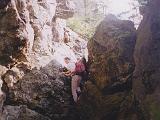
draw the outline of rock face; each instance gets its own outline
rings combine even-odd
[[[61,19],[66,19],[73,16],[74,15],[75,5],[73,1],[69,0],[64,0],[67,2],[65,2],[62,0],[57,0],[57,5],[58,3],[56,11],[56,17],[63,18]]]
[[[60,66],[58,62],[54,60],[59,52],[56,51],[61,48],[65,48],[70,49],[79,45],[75,44],[71,46],[63,42],[66,25],[65,19],[73,16],[74,12],[74,3],[70,0],[0,0],[0,86],[3,90],[3,93],[0,89],[0,120],[52,120],[50,119],[59,120],[66,119],[70,111],[72,106],[72,104],[70,108],[71,96],[70,89],[66,88],[64,85],[63,77],[61,75],[59,71]],[[68,44],[75,43],[72,37]],[[73,53],[75,51],[69,50]],[[72,119],[70,115],[69,119]],[[59,45],[63,44],[63,46]]]
[[[138,99],[141,106],[143,106],[144,114],[147,120],[150,119],[156,120],[160,119],[159,115],[160,111],[160,93],[159,95],[160,89],[160,66],[160,53],[160,18],[159,13],[160,15],[160,10],[159,6],[160,2],[159,0],[153,0],[149,2],[149,4],[143,10],[143,19],[139,27],[138,31],[138,35],[134,56],[136,65],[135,72],[134,71],[135,78],[133,82],[133,88],[137,98]]]
[[[69,102],[71,97],[68,91],[66,91],[64,84],[59,71],[60,65],[55,62],[57,61],[53,61],[45,67],[40,69],[41,70],[35,69],[34,69],[24,75],[19,81],[19,82],[11,87],[7,87],[9,88],[4,90],[7,96],[6,99],[5,104],[14,105],[26,105],[25,109],[26,113],[21,113],[26,116],[25,120],[29,119],[29,114],[32,118],[33,120],[35,115],[35,118],[37,114],[34,113],[34,111],[44,116],[48,116],[51,119],[60,120],[67,116],[69,111]],[[21,108],[21,106],[13,108],[15,107],[11,106],[13,107],[6,108],[6,111],[12,112],[14,108],[15,109],[17,110],[18,115],[22,112],[20,108]],[[28,109],[28,108],[32,110],[33,110],[33,114],[34,116],[30,115]],[[17,119],[16,118],[16,114],[14,120],[19,120],[23,119],[21,117],[17,117]],[[5,111],[3,112],[5,115]],[[5,116],[7,117],[8,116],[4,115],[5,118]],[[13,113],[8,113],[11,114]]]
[[[72,29],[66,28],[68,38],[66,42],[64,38],[63,41],[64,42],[59,43],[61,44],[57,43],[55,45],[55,52],[53,58],[55,58],[59,63],[63,64],[64,62],[64,57],[68,56],[71,57],[72,60],[75,61],[77,60],[77,57],[82,57],[82,56],[86,57],[87,60],[88,56],[87,43],[87,41],[81,38],[80,35],[79,35],[71,30]]]
[[[74,10],[74,5],[72,1],[70,0],[33,0],[35,1],[29,0],[1,0],[0,13],[0,64],[6,65],[13,62],[18,61],[32,62],[29,58],[32,58],[29,56],[33,54],[38,54],[38,56],[48,55],[49,56],[53,54],[54,52],[54,42],[59,38],[54,36],[56,30],[54,29],[60,29],[56,27],[58,23],[59,25],[61,21],[57,23],[57,19],[62,19],[60,18],[66,19],[73,16]],[[65,25],[61,24],[61,26],[66,27]],[[65,32],[61,31],[61,34]]]
[[[133,55],[135,44],[136,34],[133,22],[120,20],[112,15],[108,15],[100,24],[97,28],[96,32],[94,36],[91,41],[90,40],[88,44],[89,54],[89,68],[90,74],[89,79],[85,86],[83,94],[80,101],[81,105],[80,106],[80,110],[84,119],[87,120],[126,120],[136,120],[134,114],[131,118],[130,114],[133,109],[134,98],[131,91],[131,86],[134,68],[134,64]]]
[[[39,68],[41,69],[34,68],[31,70],[32,69],[28,69],[27,65],[23,64],[19,64],[12,68],[13,69],[8,70],[5,68],[3,68],[3,73],[2,78],[4,82],[3,87],[3,92],[0,93],[0,120],[7,120],[9,117],[9,120],[35,120],[33,119],[40,120],[53,120],[51,119],[58,120],[77,119],[76,113],[76,109],[74,107],[72,103],[72,99],[69,80],[65,82],[64,77],[59,70],[62,66],[54,60],[44,67]],[[65,83],[68,82],[67,86],[63,83]],[[2,93],[4,92],[5,94]]]

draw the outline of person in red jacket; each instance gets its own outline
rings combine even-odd
[[[72,93],[74,101],[77,102],[78,100],[79,95],[81,92],[81,88],[80,87],[81,81],[82,81],[84,77],[84,73],[86,72],[86,67],[83,60],[85,59],[83,58],[79,60],[78,60],[75,65],[75,70],[73,74],[74,74],[72,77],[72,81],[71,85],[72,89]]]
[[[82,79],[83,81],[85,77],[84,76],[86,72],[86,69],[85,58],[80,59],[75,63],[71,62],[70,58],[66,57],[65,56],[64,60],[67,65],[67,67],[66,65],[67,71],[65,72],[63,72],[66,77],[70,76],[72,79],[71,83],[71,87],[73,99],[75,103],[78,101],[79,94],[81,93],[81,88],[80,88],[82,81]]]

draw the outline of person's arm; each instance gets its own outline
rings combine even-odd
[[[75,74],[75,71],[69,71],[64,74],[67,76],[71,76]]]
[[[67,72],[63,72],[63,74],[68,74],[72,71],[65,71]]]
[[[69,70],[63,74],[67,75],[65,76],[72,76],[74,74],[75,68],[75,63],[71,63],[69,67],[70,67],[70,70]]]
[[[68,76],[71,76],[73,74],[71,72],[67,74],[64,75]]]
[[[68,72],[63,72],[63,74],[67,76],[71,76],[72,72],[70,71],[66,71]]]

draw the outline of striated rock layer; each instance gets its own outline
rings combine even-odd
[[[93,38],[89,41],[88,45],[89,53],[89,68],[90,74],[89,79],[85,86],[83,94],[80,101],[81,105],[79,106],[84,120],[136,120],[136,116],[133,109],[134,99],[132,92],[131,92],[134,67],[135,67],[134,62],[133,55],[136,39],[136,31],[134,25],[131,21],[120,20],[116,18],[116,17],[112,15],[108,15],[100,24],[97,28],[96,32]]]
[[[145,8],[144,7],[142,12],[143,16],[143,19],[138,29],[138,35],[134,56],[136,65],[135,72],[134,71],[135,78],[133,82],[133,88],[140,105],[143,107],[143,113],[146,120],[159,120],[160,118],[159,114],[160,112],[160,93],[159,95],[160,89],[160,15],[160,6],[159,8],[160,1],[158,0],[153,0],[149,2],[149,3]]]

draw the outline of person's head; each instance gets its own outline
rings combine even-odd
[[[86,59],[87,58],[83,57],[82,56],[81,61],[84,65],[85,64],[87,63]]]
[[[79,57],[77,57],[77,62],[81,60],[81,58]]]
[[[67,65],[69,63],[71,59],[69,57],[65,57],[64,60],[64,61]]]

